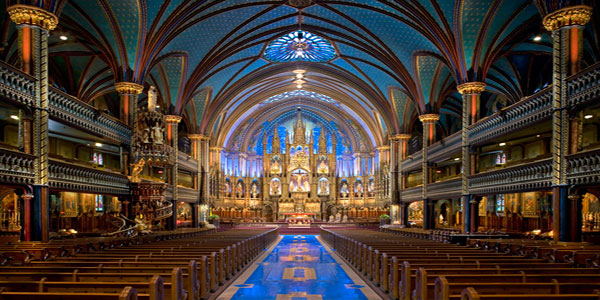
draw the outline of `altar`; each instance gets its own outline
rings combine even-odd
[[[316,215],[315,213],[283,213],[285,220],[289,225],[289,227],[310,227],[310,226]]]

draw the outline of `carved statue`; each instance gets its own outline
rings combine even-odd
[[[143,129],[142,134],[142,141],[145,143],[149,143],[150,132],[150,128],[147,127]]]
[[[258,191],[257,184],[255,183],[253,183],[251,188],[251,192],[252,198],[257,198],[258,196]]]
[[[155,112],[156,108],[156,91],[154,86],[150,86],[149,90],[148,91],[148,111],[151,112]]]
[[[280,181],[276,180],[272,180],[270,186],[270,194],[273,195],[280,195],[281,193],[280,189],[281,187]]]
[[[330,215],[328,221],[329,223],[333,223],[334,221],[334,216],[332,215]]]
[[[163,136],[164,129],[158,124],[157,124],[152,128],[153,132],[153,140],[154,144],[163,144],[164,137]]]
[[[142,157],[137,163],[131,164],[132,168],[131,177],[131,182],[138,182],[140,181],[139,176],[143,169],[145,164],[145,161]]]
[[[337,223],[341,222],[341,220],[342,216],[340,212],[338,212],[336,213],[335,222]]]

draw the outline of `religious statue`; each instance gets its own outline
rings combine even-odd
[[[343,182],[340,189],[340,194],[342,198],[344,198],[348,197],[349,192],[347,183],[345,182]]]
[[[231,195],[230,196],[231,190],[230,183],[229,181],[225,181],[225,192],[226,196],[230,197]]]
[[[240,181],[238,181],[238,183],[236,187],[236,194],[238,198],[244,197],[243,196],[243,189],[242,182]]]
[[[270,184],[270,194],[273,195],[280,195],[281,193],[281,184],[279,180],[272,180]]]
[[[153,143],[156,144],[163,144],[164,137],[163,136],[164,129],[157,123],[153,128],[152,126],[153,133],[152,137],[153,139]]]
[[[325,160],[321,160],[318,169],[318,173],[320,174],[324,174],[329,172],[328,167]]]
[[[356,187],[356,196],[358,197],[362,197],[363,193],[363,187],[362,182],[358,181],[360,182],[357,182]]]
[[[342,216],[340,212],[337,212],[335,217],[335,221],[336,223],[340,223],[341,221]]]
[[[251,194],[252,198],[258,198],[258,190],[256,182],[254,182],[251,187]]]
[[[328,195],[329,193],[329,188],[328,181],[326,180],[320,180],[319,183],[319,195]]]
[[[150,128],[147,127],[143,129],[142,134],[142,142],[147,143],[149,143],[150,132]]]
[[[271,168],[271,174],[280,174],[281,172],[281,170],[279,162],[276,160],[272,163]]]
[[[139,176],[143,169],[145,164],[145,160],[142,157],[137,163],[131,164],[132,168],[131,177],[130,181],[133,182],[138,182],[140,181]]]
[[[155,112],[156,108],[156,90],[154,86],[150,86],[150,87],[148,90],[148,111],[151,112]]]

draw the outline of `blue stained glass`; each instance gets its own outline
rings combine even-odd
[[[287,34],[270,42],[266,48],[263,56],[268,60],[275,62],[288,62],[299,61],[322,62],[326,62],[331,60],[336,57],[336,53],[332,44],[328,41],[318,36],[306,31],[299,30]]]

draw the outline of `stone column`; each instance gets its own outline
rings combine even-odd
[[[199,148],[200,152],[200,160],[198,161],[199,169],[199,175],[201,182],[200,187],[200,204],[210,204],[209,184],[210,184],[209,178],[210,158],[210,147],[209,149],[210,141],[210,137],[205,135],[201,135],[200,138]],[[220,151],[217,154],[217,163],[220,163]]]
[[[578,230],[570,228],[579,222],[569,219],[573,214],[569,213],[570,208],[567,189],[568,189],[566,156],[569,148],[569,124],[567,94],[567,77],[579,71],[582,51],[582,38],[583,26],[590,20],[592,13],[592,8],[587,6],[573,6],[557,10],[545,16],[543,20],[544,27],[553,34],[553,74],[552,89],[553,105],[552,126],[553,140],[552,149],[553,175],[552,179],[553,199],[553,222],[554,240],[559,241],[573,241],[580,238],[572,235]],[[581,214],[577,214],[576,218],[581,218]]]
[[[430,171],[427,153],[428,147],[435,141],[435,125],[439,118],[439,114],[425,114],[419,116],[419,120],[423,123],[423,137],[422,160],[422,198],[424,202],[423,209],[423,225],[424,229],[434,229],[435,225],[433,214],[433,201],[428,196],[427,189],[430,179]]]
[[[462,205],[463,209],[462,216],[463,232],[472,232],[471,223],[471,207],[477,203],[473,203],[469,190],[468,176],[472,175],[474,170],[474,166],[471,166],[471,158],[468,127],[475,122],[478,114],[477,109],[481,94],[485,89],[485,83],[481,82],[468,82],[457,86],[457,90],[462,94],[462,157],[462,173],[461,177],[462,181],[462,186],[461,190],[462,198]]]
[[[32,151],[35,156],[35,177],[33,191],[34,198],[31,203],[29,214],[30,218],[24,221],[32,226],[29,236],[30,240],[40,240],[46,243],[49,239],[49,209],[48,164],[48,123],[49,119],[48,76],[48,33],[58,25],[58,19],[53,13],[34,6],[24,5],[8,6],[7,11],[11,19],[17,26],[19,42],[18,49],[18,58],[22,70],[36,78],[35,89],[35,111],[33,121],[33,147]]]
[[[166,115],[165,119],[167,126],[167,139],[173,149],[174,155],[174,161],[171,170],[172,190],[173,212],[172,218],[168,222],[168,228],[172,230],[176,229],[177,214],[178,192],[178,129],[178,125],[182,118],[181,116],[175,115]]]

